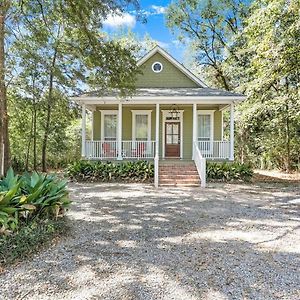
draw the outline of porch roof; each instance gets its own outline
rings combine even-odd
[[[219,89],[208,88],[204,87],[205,88],[139,88],[135,90],[133,94],[129,96],[121,97],[118,90],[112,90],[106,91],[102,90],[98,90],[87,92],[72,98],[77,102],[86,103],[90,101],[99,101],[103,100],[107,101],[132,100],[146,100],[150,101],[155,100],[164,100],[168,101],[181,100],[201,100],[205,99],[210,101],[212,103],[217,103],[221,100],[236,101],[242,101],[246,99],[244,95],[237,93],[223,90]]]

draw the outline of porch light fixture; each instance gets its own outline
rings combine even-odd
[[[178,106],[174,104],[173,104],[170,109],[169,111],[169,115],[167,119],[170,120],[179,120],[180,118],[180,113],[178,109]]]

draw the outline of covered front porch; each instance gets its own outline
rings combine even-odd
[[[195,145],[203,158],[217,160],[234,160],[234,103],[204,104],[193,103],[189,104],[166,104],[162,103],[150,104],[133,104],[120,100],[118,104],[82,104],[82,157],[91,160],[119,160],[152,159],[156,156],[160,159],[174,159],[189,160],[194,158]],[[226,109],[230,111],[229,138],[225,140],[224,133],[223,113]],[[91,111],[91,132],[87,138],[87,110]]]

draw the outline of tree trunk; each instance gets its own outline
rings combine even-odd
[[[8,169],[10,164],[9,157],[9,147],[8,124],[7,101],[7,96],[5,80],[5,24],[6,16],[10,3],[8,0],[4,1],[2,0],[2,3],[0,5],[0,173],[2,170],[2,164],[3,166],[4,175]]]
[[[286,105],[286,171],[289,172],[291,171],[291,166],[290,149],[290,126],[289,109],[289,104],[287,100]]]
[[[52,62],[49,79],[49,87],[48,94],[46,122],[44,134],[42,149],[42,171],[45,172],[47,171],[46,155],[48,138],[49,136],[51,120],[51,113],[53,98],[54,69],[56,64],[57,52],[57,48],[55,48],[54,53],[52,60]]]
[[[36,137],[37,133],[36,125],[37,119],[36,121],[37,115],[36,101],[34,98],[33,107],[33,168],[36,172],[37,168],[37,151],[36,147],[37,135]]]
[[[34,116],[32,111],[31,122],[29,136],[27,147],[26,155],[26,159],[25,168],[27,172],[29,168],[29,159],[30,153],[31,143],[33,136],[33,130]]]

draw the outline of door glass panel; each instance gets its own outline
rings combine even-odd
[[[172,144],[172,135],[167,135],[167,144]]]
[[[167,124],[167,134],[172,134],[172,124]]]
[[[179,142],[179,135],[173,135],[173,144],[178,144]]]
[[[178,124],[173,124],[173,134],[179,134],[179,128]]]

